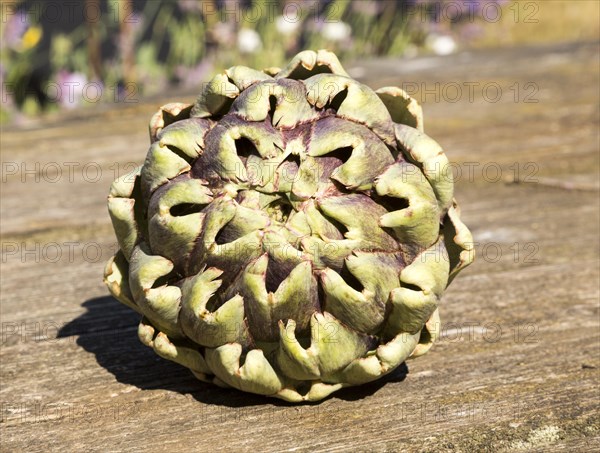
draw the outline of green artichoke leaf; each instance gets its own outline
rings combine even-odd
[[[181,365],[191,370],[196,373],[209,374],[212,372],[203,357],[196,347],[189,343],[179,344],[175,344],[164,332],[158,332],[153,341],[152,346],[154,350],[158,355]]]
[[[189,118],[191,119],[182,120],[168,126],[161,130],[157,137],[160,147],[173,147],[181,150],[184,154],[190,158],[197,158],[205,146],[204,137],[213,125],[212,121],[206,119],[196,118]]]
[[[190,257],[190,270],[197,272],[206,265],[228,270],[228,275],[234,275],[251,261],[262,254],[263,231],[259,229],[252,230],[248,225],[241,225],[245,218],[249,217],[250,213],[227,196],[222,196],[215,200],[205,211],[205,217],[202,231],[196,242],[196,247]],[[264,226],[268,221],[264,215],[257,215],[252,220],[250,225]],[[238,238],[238,234],[244,234]]]
[[[350,78],[331,74],[318,74],[304,81],[307,91],[307,99],[310,104],[320,109],[332,104],[337,108],[337,116],[344,119],[362,124],[369,128],[387,144],[391,146],[395,145],[394,127],[389,113],[384,104],[372,89]],[[338,108],[334,102],[339,96],[343,96]]]
[[[158,139],[158,135],[164,127],[181,120],[189,118],[191,110],[193,106],[191,104],[181,103],[170,103],[160,107],[158,111],[153,115],[150,121],[149,126],[150,142],[153,143]]]
[[[453,196],[453,177],[448,159],[439,144],[431,138],[418,130],[409,126],[400,124],[394,126],[397,141],[407,159],[422,169],[425,176],[431,185],[438,200],[441,214],[445,214],[452,202]]]
[[[420,332],[419,342],[409,358],[411,360],[427,353],[438,339],[440,335],[441,327],[441,323],[439,313],[439,307],[432,314],[425,324]]]
[[[442,230],[444,237],[446,248],[448,252],[450,263],[450,273],[448,281],[448,286],[458,273],[465,267],[472,263],[475,257],[474,243],[472,234],[460,219],[460,208],[454,199],[453,204],[449,209],[446,218],[444,221]]]
[[[306,202],[303,212],[304,216],[309,228],[308,233],[315,235],[324,240],[343,240],[345,237],[343,232],[333,223],[324,216],[317,207],[315,201],[311,199]]]
[[[239,294],[228,300],[216,310],[212,311],[208,310],[207,306],[210,300],[221,286],[223,281],[217,279],[224,272],[215,268],[209,268],[195,276],[186,280],[182,286],[182,305],[180,313],[180,322],[185,335],[196,343],[208,347],[217,347],[226,343],[241,342],[246,342],[247,334],[244,318],[244,300]]]
[[[229,79],[226,73],[218,74],[206,84],[202,92],[197,99],[190,112],[191,117],[207,118],[224,114],[228,111],[234,99],[240,94],[240,90]]]
[[[310,316],[318,307],[317,283],[309,263],[301,252],[295,249],[280,236],[272,232],[266,232],[263,246],[268,251],[246,267],[242,277],[243,282],[239,290],[244,297],[247,310],[247,315],[253,338],[258,341],[272,342],[277,340],[278,334],[278,320],[292,318],[296,320],[301,330],[307,330],[310,322]]]
[[[250,262],[258,257],[262,254],[262,249],[263,235],[261,231],[254,231],[243,236],[231,242],[220,244],[213,243],[204,254],[203,258],[199,262],[200,264],[214,266],[219,268],[228,270],[228,275],[230,279],[234,277]]]
[[[271,220],[265,211],[248,208],[234,201],[235,211],[233,216],[219,232],[219,234],[221,241],[227,243],[240,238],[244,236],[266,228],[271,224]]]
[[[174,337],[181,337],[182,333],[177,321],[180,307],[181,291],[179,287],[165,284],[154,288],[157,280],[170,274],[173,269],[173,263],[164,257],[157,255],[151,255],[146,243],[140,243],[133,251],[130,261],[130,269],[129,284],[134,300],[145,316],[160,330]]]
[[[345,238],[352,240],[360,241],[360,249],[378,250],[391,251],[398,250],[399,246],[395,239],[379,225],[379,218],[387,212],[383,207],[378,204],[366,195],[360,194],[350,194],[346,195],[328,197],[317,200],[318,209],[329,218],[333,219],[344,225],[348,230],[345,234]]]
[[[272,80],[272,77],[264,72],[243,66],[234,66],[225,70],[225,74],[229,80],[236,86],[241,93],[255,83],[270,80]]]
[[[384,321],[387,302],[391,291],[399,286],[399,275],[404,263],[399,253],[371,252],[365,252],[355,251],[345,259],[346,266],[352,276],[360,285],[362,289],[350,284],[339,274],[333,270],[327,268],[321,272],[321,278],[322,286],[325,297],[325,309],[346,325],[357,331],[373,334],[378,332]]]
[[[278,128],[289,129],[309,121],[313,121],[320,117],[319,113],[313,109],[306,99],[305,86],[300,82],[289,80],[268,80],[256,84],[244,91],[234,102],[230,111],[247,121],[258,122],[264,121],[270,117],[272,125]]]
[[[241,182],[249,182],[249,173],[253,184],[264,185],[273,178],[278,162],[277,157],[281,155],[284,147],[281,133],[272,127],[269,122],[261,122],[247,123],[233,115],[229,115],[210,131],[205,138],[206,144],[206,150],[194,165],[198,168],[199,176],[211,179],[212,174],[226,181]],[[268,167],[268,172],[264,169],[267,165],[261,159],[275,159]],[[238,150],[239,146],[243,143],[242,139],[249,141],[250,145],[248,150],[248,142],[244,143],[244,147]]]
[[[197,179],[182,178],[178,177],[156,190],[151,199],[148,210],[148,240],[151,248],[154,252],[171,260],[178,269],[184,269],[190,254],[194,248],[196,240],[202,229],[205,215],[202,211],[213,201],[212,193],[206,186],[204,181]]]
[[[310,382],[310,387],[307,393],[302,394],[293,388],[286,387],[281,390],[274,396],[290,402],[313,402],[322,400],[334,392],[344,387],[344,385],[340,383],[334,384],[327,384],[317,380]]]
[[[321,186],[328,184],[327,175],[324,174],[324,168],[320,164],[319,159],[309,156],[302,156],[298,170],[292,182],[291,189],[294,196],[301,200],[306,200],[314,196]]]
[[[312,231],[307,218],[307,214],[303,211],[292,211],[287,220],[285,226],[288,231],[296,236],[298,243],[301,238],[310,235]]]
[[[286,374],[294,379],[303,380],[320,378],[324,382],[331,384],[338,383],[339,377],[337,373],[358,357],[362,357],[375,343],[373,338],[355,331],[347,327],[328,312],[317,312],[312,315],[311,322],[311,334],[310,347],[304,348],[295,336],[296,323],[291,319],[286,324],[279,322],[280,339],[276,359],[278,365]]]
[[[307,236],[300,239],[302,251],[310,255],[314,268],[318,270],[329,268],[339,272],[343,268],[345,258],[355,250],[360,248],[363,243],[359,240],[352,240],[348,239],[338,240],[331,240],[327,239],[323,240],[315,236]]]
[[[308,50],[300,52],[290,61],[286,67],[278,71],[275,77],[278,79],[286,78],[298,80],[302,80],[321,73],[329,73],[349,77],[348,73],[344,70],[336,55],[329,51],[323,49],[316,51]]]
[[[288,319],[286,322],[279,320],[279,346],[276,357],[276,363],[286,376],[302,381],[305,380],[317,379],[320,377],[319,362],[315,348],[304,349],[296,337],[296,322],[292,319]]]
[[[416,165],[405,162],[397,162],[386,170],[377,180],[375,187],[378,196],[408,200],[408,207],[388,212],[380,217],[379,224],[383,227],[392,228],[401,243],[415,244],[421,248],[426,248],[432,245],[437,239],[439,235],[439,221],[440,214],[436,197],[431,186]]]
[[[140,211],[139,189],[141,166],[134,170],[118,178],[112,183],[108,198],[108,209],[112,224],[116,234],[119,246],[122,251],[125,258],[129,260],[134,247],[140,240],[141,236],[140,227],[143,223]]]
[[[331,173],[331,178],[340,182],[348,189],[366,190],[370,189],[375,178],[383,172],[385,168],[394,163],[394,159],[390,151],[380,139],[367,128],[361,125],[331,116],[317,122],[310,140],[308,151],[309,156],[325,156],[334,151],[347,149],[344,163]]]
[[[335,373],[347,366],[353,360],[358,357],[361,357],[375,345],[374,338],[357,332],[347,327],[328,312],[316,313],[312,315],[311,326],[311,343],[310,348],[318,358],[320,373],[324,382],[331,383],[336,383]]]
[[[338,380],[354,385],[363,384],[377,379],[382,376],[391,372],[407,359],[416,347],[419,335],[418,334],[400,333],[393,339],[387,343],[381,345],[375,350],[375,354],[369,355],[354,360],[338,374]]]
[[[216,246],[216,239],[221,230],[233,219],[236,214],[237,210],[235,201],[225,194],[214,199],[212,203],[203,210],[204,218],[204,222],[202,226],[202,231],[197,244],[205,252],[210,250]]]
[[[397,87],[383,87],[375,91],[386,107],[394,123],[403,124],[410,126],[417,129],[421,132],[424,132],[423,112],[421,107],[418,102],[414,99],[405,91]]]
[[[242,356],[242,346],[238,343],[229,343],[213,349],[211,348],[206,350],[206,360],[208,365],[214,374],[227,384],[243,391],[265,395],[273,395],[277,393],[282,389],[282,385],[281,381],[269,362],[265,357],[262,350],[256,349],[250,350],[246,355],[243,365],[239,366]]]
[[[136,304],[130,289],[128,280],[129,272],[129,264],[121,249],[106,263],[104,274],[104,282],[113,296],[122,303],[139,313],[141,313],[140,309]]]
[[[191,167],[187,160],[181,157],[166,146],[162,147],[159,142],[154,142],[151,146],[146,157],[144,164],[141,170],[141,184],[142,194],[145,200],[149,200],[152,193],[159,187],[180,174],[189,171]]]
[[[407,332],[413,334],[419,331],[437,308],[440,297],[447,283],[449,272],[449,260],[443,240],[442,238],[435,244],[418,255],[411,264],[404,268],[400,274],[400,287],[392,290],[390,296],[391,308],[385,331],[388,336],[393,336],[400,332]]]

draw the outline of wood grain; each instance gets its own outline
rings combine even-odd
[[[164,451],[595,451],[600,449],[599,208],[599,48],[596,42],[424,58],[406,62],[388,60],[356,63],[352,69],[369,75],[364,80],[374,87],[412,82],[429,91],[456,83],[499,84],[504,95],[494,103],[477,89],[471,102],[466,90],[456,102],[417,93],[424,101],[427,132],[440,142],[459,169],[475,169],[457,180],[456,193],[466,222],[478,243],[478,260],[454,281],[442,303],[443,339],[425,356],[409,363],[385,381],[341,391],[320,404],[298,406],[198,383],[186,369],[161,359],[139,343],[136,332],[137,316],[108,296],[101,282],[102,267],[116,246],[105,206],[107,188],[116,174],[143,160],[147,143],[146,123],[160,101],[115,107],[101,112],[85,112],[24,127],[1,130],[2,186],[0,207],[2,251],[0,280],[2,329],[0,450],[8,452],[59,451],[159,452]],[[529,83],[534,94],[525,102],[523,89]]]

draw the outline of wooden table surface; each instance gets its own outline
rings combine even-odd
[[[352,73],[374,87],[402,84],[424,100],[426,131],[443,145],[457,172],[456,195],[462,207],[463,218],[477,240],[477,261],[454,281],[441,304],[442,338],[427,355],[410,362],[385,382],[343,390],[319,404],[300,406],[198,383],[187,370],[157,357],[137,340],[137,315],[108,296],[101,280],[104,263],[115,250],[115,240],[104,203],[111,179],[143,160],[147,146],[147,121],[160,102],[142,102],[68,114],[66,120],[50,119],[34,126],[2,129],[1,243],[1,451],[67,451],[185,452],[206,451],[599,451],[600,442],[599,227],[599,43],[581,43],[421,58],[408,62],[386,60],[361,62],[349,66]]]

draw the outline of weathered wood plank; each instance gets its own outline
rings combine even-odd
[[[145,104],[99,113],[86,113],[62,123],[51,120],[28,130],[3,130],[0,138],[3,169],[0,211],[3,254],[0,273],[2,333],[0,352],[1,450],[6,451],[266,451],[521,451],[593,451],[600,448],[599,212],[598,173],[599,72],[597,43],[478,53],[404,63],[386,61],[361,63],[373,77],[367,80],[374,87],[413,81],[428,83],[497,82],[505,91],[515,84],[536,83],[538,103],[515,102],[509,96],[496,103],[462,97],[457,103],[425,101],[426,127],[464,171],[468,162],[477,163],[472,177],[463,176],[457,183],[457,196],[463,208],[463,217],[478,242],[479,260],[452,284],[442,305],[443,337],[428,355],[409,363],[385,382],[344,390],[318,405],[297,406],[198,383],[187,370],[159,358],[137,341],[137,316],[108,296],[100,280],[104,262],[116,248],[105,207],[106,191],[116,172],[124,170],[127,162],[142,162],[147,141],[145,126],[155,105]],[[78,163],[72,176],[52,179],[57,165],[65,171],[68,162]],[[481,171],[487,163],[501,169],[498,181]],[[535,174],[523,181],[527,163],[534,164]],[[35,171],[38,162],[38,174],[22,175],[21,163]],[[6,164],[15,162],[18,170],[11,175]],[[514,184],[515,166],[520,169],[520,181]],[[103,170],[97,180],[92,167]]]

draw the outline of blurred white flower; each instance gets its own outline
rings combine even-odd
[[[428,37],[426,41],[426,45],[437,55],[448,55],[454,53],[457,49],[457,45],[455,41],[451,36],[445,35],[439,35],[433,34]]]
[[[340,21],[335,22],[324,22],[321,32],[323,37],[328,40],[337,42],[344,41],[349,39],[351,35],[351,27],[347,23]]]
[[[276,19],[276,28],[278,32],[284,35],[290,35],[297,31],[300,24],[300,20],[293,21],[289,18],[284,16],[278,16]]]
[[[262,42],[259,34],[255,30],[244,28],[239,30],[237,39],[238,49],[243,53],[254,53],[262,48]]]
[[[62,106],[68,109],[72,109],[78,106],[82,102],[84,89],[87,89],[88,80],[85,74],[77,72],[72,73],[65,70],[60,70],[57,75],[54,89],[56,89],[56,99],[60,104]]]

